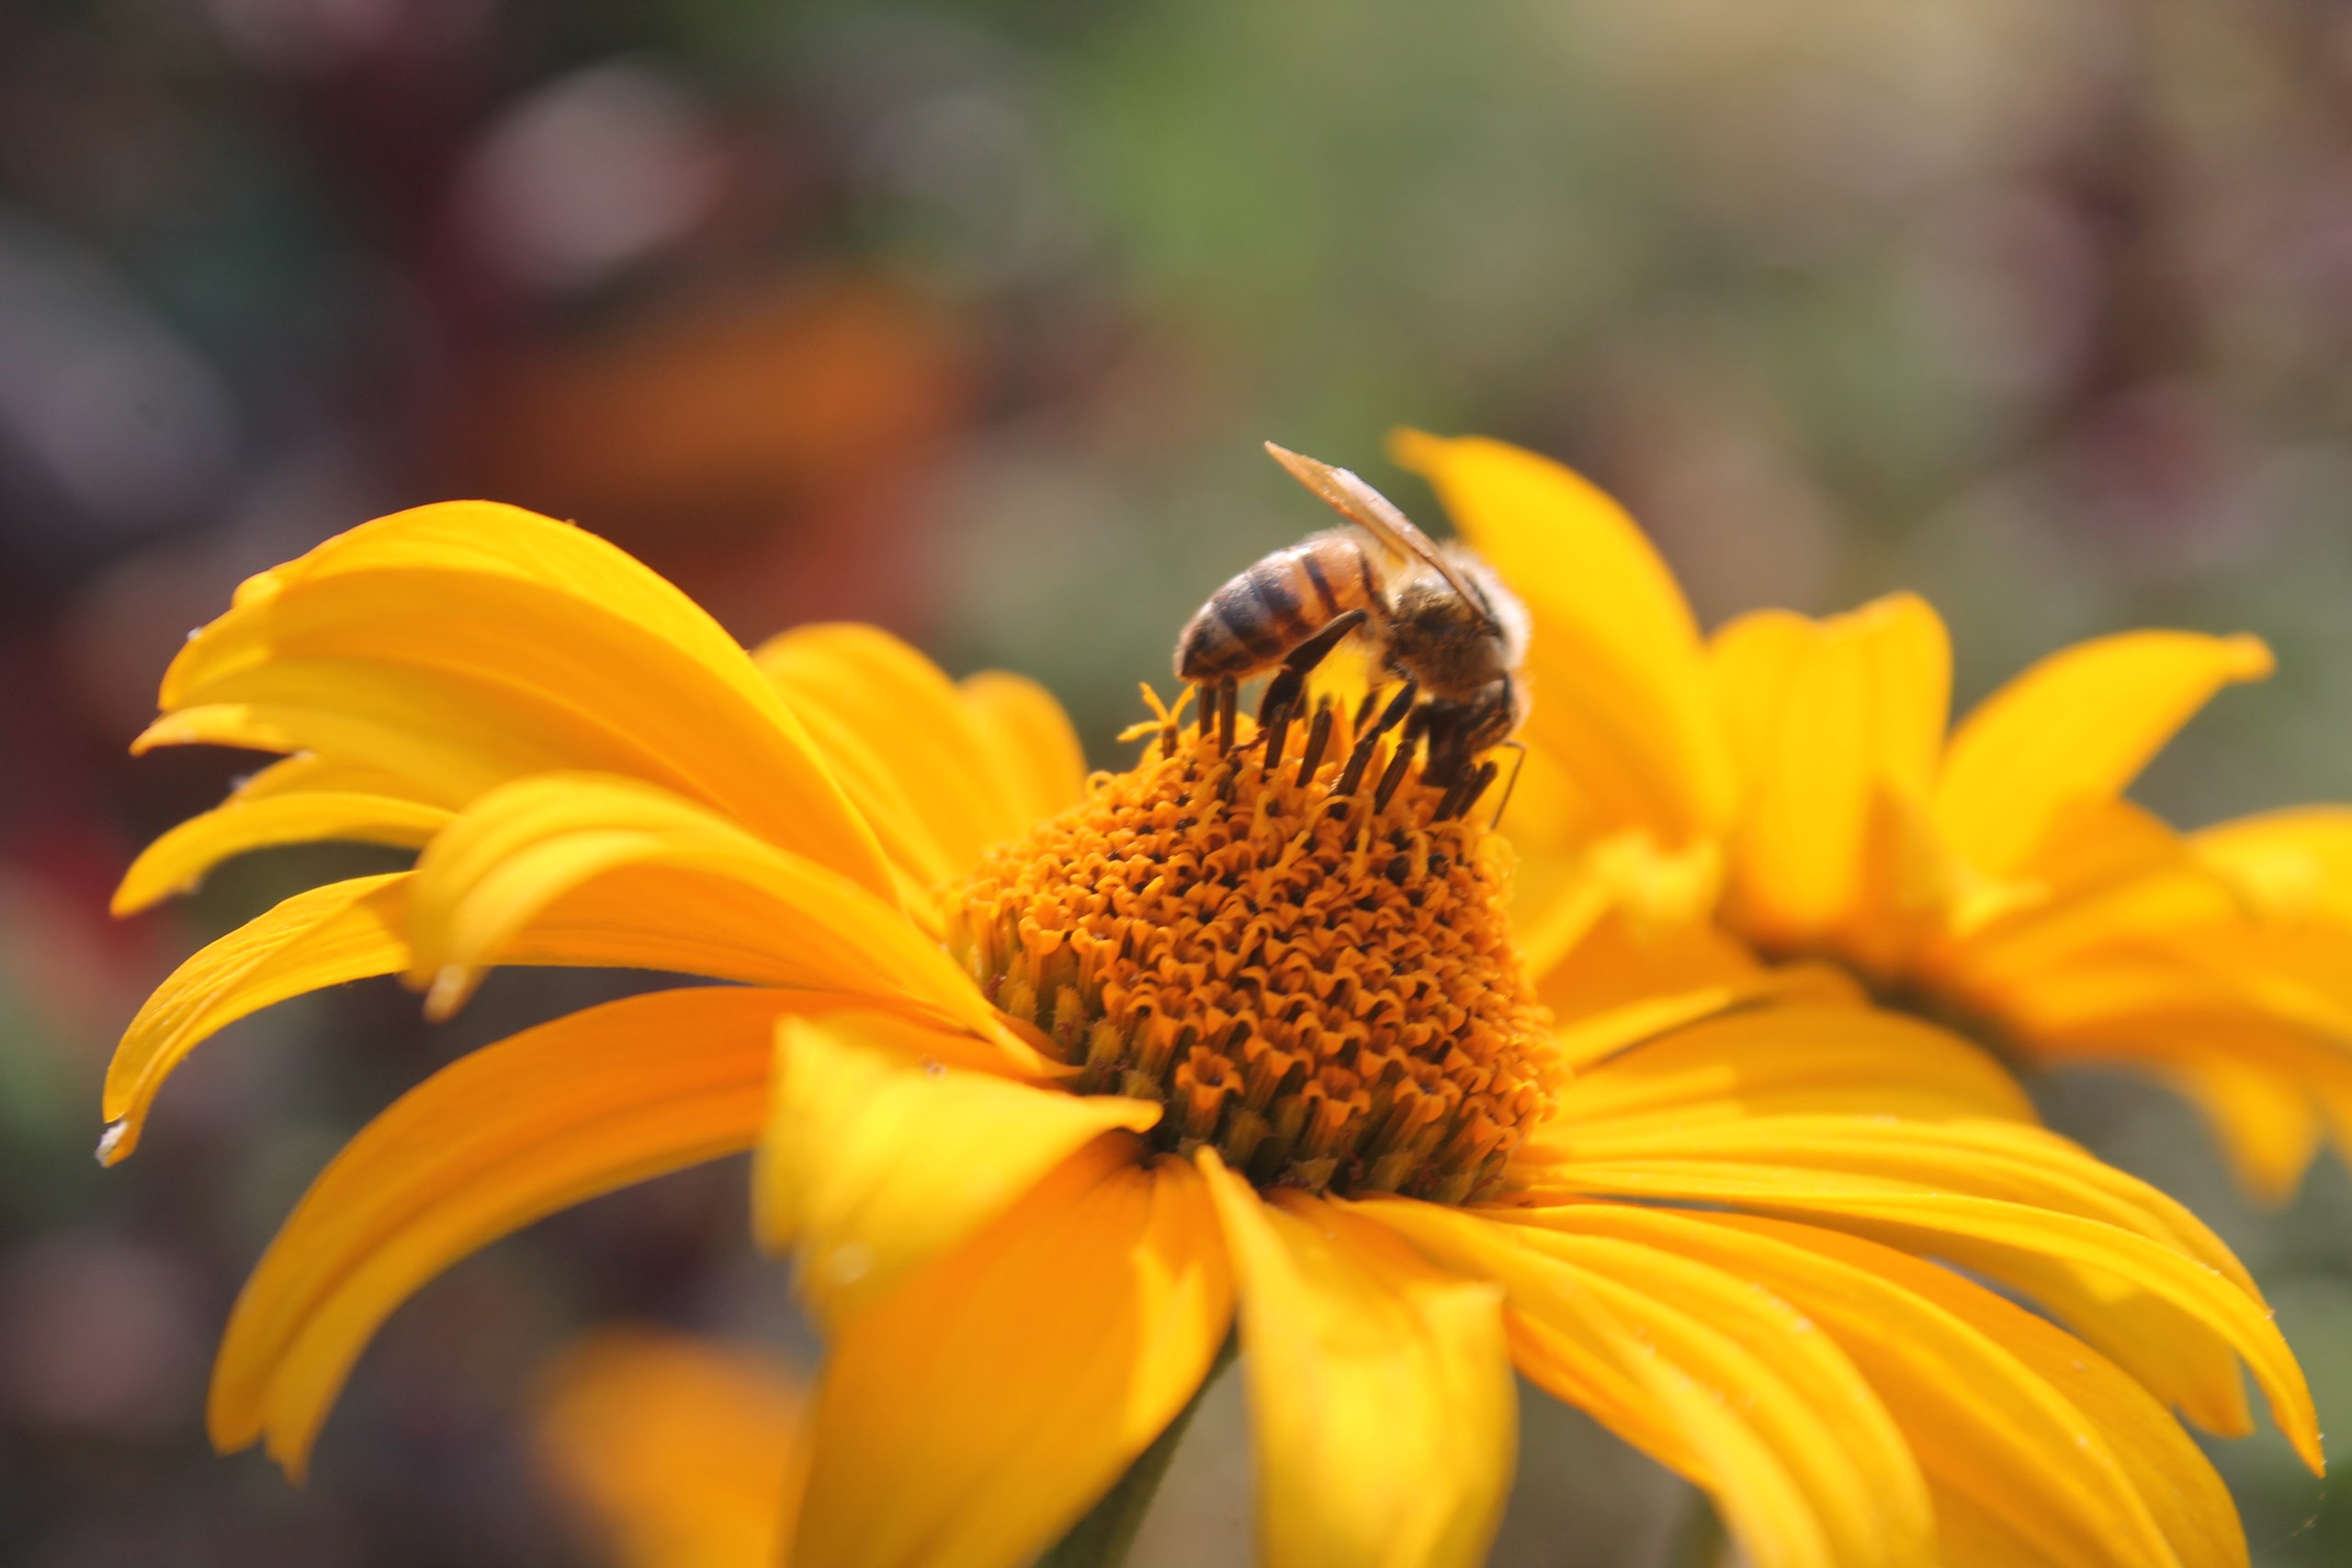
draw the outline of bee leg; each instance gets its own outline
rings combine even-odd
[[[1397,746],[1377,786],[1374,800],[1374,811],[1385,810],[1403,783],[1414,754],[1415,746],[1408,739]]]
[[[1449,789],[1462,778],[1467,764],[1461,725],[1452,705],[1425,706],[1414,715],[1427,739],[1427,754],[1423,769],[1423,784]]]
[[[1335,711],[1327,701],[1317,705],[1301,761],[1297,782],[1302,787],[1306,784],[1319,765],[1332,735],[1336,718]]]
[[[1355,743],[1344,770],[1335,784],[1333,794],[1343,796],[1352,795],[1362,780],[1380,737],[1401,722],[1412,712],[1418,694],[1417,683],[1408,678],[1374,725],[1368,728],[1357,725],[1363,731]],[[1409,753],[1411,747],[1408,745],[1399,749],[1402,753]]]
[[[1295,695],[1267,712],[1261,708],[1261,727],[1264,749],[1263,770],[1270,773],[1281,762],[1286,743],[1287,733],[1298,705]]]
[[[1228,677],[1219,682],[1216,693],[1220,752],[1229,752],[1234,747],[1237,733],[1238,683]]]
[[[1497,764],[1490,760],[1480,764],[1476,770],[1458,776],[1449,787],[1432,820],[1442,821],[1467,811],[1497,777]]]
[[[1363,625],[1367,615],[1361,607],[1342,613],[1285,656],[1276,675],[1268,682],[1257,713],[1261,726],[1269,724],[1279,708],[1295,706],[1305,688],[1306,680],[1339,643]]]

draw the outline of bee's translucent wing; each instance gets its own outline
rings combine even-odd
[[[1372,535],[1388,552],[1403,560],[1418,562],[1434,570],[1491,625],[1495,620],[1484,599],[1446,559],[1434,543],[1390,502],[1351,471],[1333,467],[1268,441],[1265,448],[1294,478],[1350,522]]]

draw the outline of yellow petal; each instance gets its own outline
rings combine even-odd
[[[431,1009],[444,1015],[460,1003],[485,965],[522,939],[558,899],[605,878],[655,873],[680,922],[697,928],[700,906],[757,912],[736,934],[740,944],[761,954],[772,982],[865,996],[884,1006],[911,1008],[982,1039],[1001,1040],[1014,1056],[1034,1066],[1035,1059],[956,964],[891,905],[820,863],[777,847],[690,801],[633,780],[551,773],[510,784],[480,798],[439,834],[419,862],[413,918],[413,978],[432,983]],[[673,913],[656,907],[642,920],[656,928]]]
[[[1752,963],[1739,969],[1721,971],[1722,978],[1693,984],[1690,978],[1668,978],[1657,995],[1625,997],[1563,1024],[1557,1036],[1564,1062],[1579,1070],[1715,1016],[1744,1010],[1770,1010],[1783,1007],[1860,1006],[1864,995],[1847,972],[1830,965],[1804,964],[1770,968]],[[1542,989],[1548,1002],[1558,991],[1548,982]],[[1711,943],[1720,933],[1705,932]]]
[[[907,1269],[954,1245],[1011,1204],[1084,1145],[1108,1132],[1146,1132],[1161,1118],[1157,1103],[1114,1096],[1080,1097],[946,1064],[964,1039],[940,1032],[931,1055],[910,1054],[902,1041],[879,1050],[863,1042],[855,1014],[787,1022],[779,1033],[776,1091],[754,1173],[755,1229],[772,1250],[797,1249],[803,1290],[831,1321],[894,1284]]]
[[[1015,787],[997,728],[985,727],[978,707],[919,651],[877,628],[853,623],[801,626],[763,644],[754,655],[758,667],[798,713],[825,715],[835,730],[853,738],[879,767],[899,797],[943,852],[952,874],[967,871],[989,845],[1023,831],[1037,820]]]
[[[1937,819],[1951,845],[1982,871],[1996,876],[2015,872],[2041,846],[2065,807],[2120,795],[2161,748],[2224,683],[2265,677],[2273,666],[2267,649],[2253,637],[2216,637],[2183,632],[2144,631],[2108,637],[2075,646],[2041,660],[1988,698],[1958,728],[1933,799]]]
[[[1022,676],[1000,671],[980,671],[959,683],[965,704],[979,731],[985,751],[994,759],[1000,776],[1000,786],[1016,818],[1026,824],[1043,821],[1079,801],[1084,792],[1087,770],[1081,745],[1064,709],[1045,687]]]
[[[2277,1207],[2290,1201],[2318,1148],[2324,1127],[2312,1099],[2290,1080],[2214,1055],[2180,1071],[2175,1085],[2211,1120],[2241,1188],[2257,1201]]]
[[[180,824],[154,841],[133,862],[114,896],[111,911],[119,916],[133,914],[174,895],[191,891],[215,864],[235,855],[267,847],[321,840],[349,840],[407,848],[422,847],[451,817],[446,807],[390,795],[344,792],[306,791],[234,800]]]
[[[2042,1128],[2008,1122],[1947,1120],[1927,1127],[1884,1114],[1785,1113],[1745,1121],[1651,1118],[1595,1122],[1575,1140],[1575,1158],[1585,1161],[1734,1161],[1877,1178],[1936,1191],[1964,1192],[2098,1221],[2166,1245],[2211,1269],[2260,1303],[2255,1280],[2218,1237],[2178,1201]]]
[[[1808,616],[1782,609],[1762,609],[1740,615],[1724,623],[1706,641],[1706,664],[1710,693],[1725,739],[1726,753],[1745,793],[1753,791],[1773,768],[1780,747],[1780,730],[1788,709],[1791,682],[1799,668],[1811,658],[1822,634],[1819,624]]]
[[[1584,1069],[1564,1089],[1557,1109],[1530,1145],[1530,1158],[1544,1149],[1586,1152],[1596,1139],[1693,1128],[1726,1120],[1815,1112],[1932,1118],[1996,1116],[2032,1120],[2032,1107],[2009,1074],[1990,1055],[1953,1034],[1900,1014],[1860,1007],[1786,1005],[1752,1008],[1696,1022]]]
[[[2259,1299],[2179,1241],[2148,1234],[2176,1222],[2152,1202],[2143,1224],[2126,1225],[1952,1187],[1973,1165],[1965,1156],[1938,1163],[1945,1186],[1850,1172],[1795,1130],[1774,1149],[1770,1120],[1700,1129],[1699,1139],[1718,1144],[1736,1135],[1741,1145],[1735,1158],[1631,1152],[1623,1158],[1573,1159],[1539,1168],[1544,1185],[1569,1192],[1654,1201],[1703,1202],[1797,1218],[1950,1259],[2035,1296],[2082,1337],[2114,1358],[2161,1398],[2211,1429],[2233,1435],[2247,1429],[2244,1395],[2233,1365],[2242,1357],[2265,1392],[2281,1430],[2313,1470],[2321,1468],[2317,1427],[2303,1376]],[[1923,1161],[1950,1125],[1917,1122],[1888,1124],[1914,1145],[1908,1157]],[[2012,1168],[1985,1181],[1994,1191],[2018,1174]],[[1809,1168],[1804,1159],[1821,1160],[1834,1168]]]
[[[1940,963],[1967,989],[1992,994],[2013,988],[2030,991],[2041,976],[2086,958],[2147,951],[2151,943],[2184,936],[2202,945],[2215,928],[2245,927],[2243,900],[2224,878],[2190,852],[2177,833],[2133,819],[2141,814],[2111,808],[2064,814],[2064,831],[2076,847],[2064,857],[2043,857],[2035,869],[2041,895],[1983,920],[1952,943]]]
[[[1810,637],[1793,636],[1778,621],[1778,634],[1736,636],[1717,655],[1717,692],[1730,684],[1762,686],[1765,675],[1738,662],[1778,664],[1778,696],[1743,746],[1748,759],[1749,797],[1734,841],[1732,897],[1743,925],[1767,942],[1794,943],[1822,934],[1849,914],[1860,897],[1872,814],[1882,793],[1923,798],[1940,749],[1950,686],[1950,644],[1939,617],[1915,595],[1896,595],[1812,626]]]
[[[1731,806],[1731,771],[1712,708],[1695,624],[1674,579],[1641,531],[1612,500],[1566,468],[1522,449],[1483,438],[1444,439],[1402,431],[1391,442],[1396,460],[1429,478],[1457,526],[1524,600],[1533,620],[1527,667],[1537,699],[1526,738],[1565,765],[1604,819],[1615,827],[1644,829],[1669,846],[1709,832],[1725,821]]]
[[[2054,1562],[2130,1568],[2177,1560],[2195,1568],[2244,1563],[2246,1546],[2226,1489],[2187,1434],[2139,1386],[2087,1347],[2019,1307],[1942,1269],[1861,1239],[1781,1221],[1595,1203],[1545,1212],[1545,1224],[1569,1234],[1629,1238],[1718,1269],[1781,1295],[1832,1337],[1881,1396],[1939,1494],[1939,1512],[1956,1495],[1995,1517],[2032,1550]]]
[[[1792,1305],[1744,1279],[1652,1247],[1531,1235],[1525,1246],[1574,1265],[1585,1290],[1634,1335],[1655,1344],[1705,1386],[1741,1400],[1747,1420],[1779,1447],[1789,1472],[1804,1492],[1838,1561],[1894,1564],[1931,1562],[1932,1521],[1924,1479],[1888,1413],[1848,1357]]]
[[[1723,997],[1728,1004],[1782,996],[1820,1000],[1860,999],[1860,988],[1832,967],[1805,965],[1769,966],[1743,943],[1707,921],[1650,925],[1620,909],[1597,921],[1539,982],[1540,994],[1567,1032],[1590,1036],[1577,1059],[1588,1059],[1643,1037],[1623,1035],[1616,1019],[1635,1017],[1672,997]]]
[[[314,751],[349,764],[396,775],[413,797],[456,808],[498,783],[534,773],[577,765],[581,755],[597,751],[588,737],[543,716],[536,719],[467,701],[462,687],[435,673],[284,659],[271,666],[267,692],[254,698],[216,701],[174,708],[153,720],[130,745],[134,756],[162,746],[202,744],[282,753]]]
[[[2309,807],[2289,809],[2226,822],[2189,836],[2195,852],[2272,918],[2283,919],[2309,919],[2352,927],[2352,807]]]
[[[1848,1359],[1786,1303],[1750,1284],[1646,1248],[1558,1246],[1536,1232],[1480,1213],[1398,1200],[1367,1201],[1363,1210],[1449,1267],[1501,1283],[1513,1314],[1542,1329],[1539,1356],[1521,1364],[1539,1380],[1573,1356],[1583,1376],[1555,1392],[1571,1398],[1597,1381],[1615,1387],[1643,1416],[1623,1436],[1639,1442],[1657,1428],[1672,1435],[1676,1462],[1713,1495],[1740,1549],[1760,1568],[1828,1568],[1834,1564],[1925,1564],[1931,1560],[1931,1529],[1922,1480],[1884,1411]],[[1591,1410],[1613,1425],[1616,1402]]]
[[[411,957],[403,933],[409,873],[341,881],[295,896],[203,949],[181,964],[148,998],[125,1032],[107,1070],[102,1112],[112,1124],[100,1152],[109,1165],[132,1152],[153,1100],[166,1077],[198,1043],[241,1018],[292,997],[350,980],[400,972]]]
[[[787,1529],[791,1485],[799,1459],[801,1406],[798,1381],[775,1355],[749,1345],[721,1344],[639,1325],[596,1331],[566,1347],[540,1375],[533,1416],[534,1447],[557,1485],[597,1527],[620,1568],[748,1568],[777,1562]]]
[[[363,1129],[318,1178],[277,1235],[238,1299],[216,1364],[208,1416],[212,1441],[226,1451],[266,1438],[270,1454],[299,1476],[324,1414],[377,1325],[427,1280],[491,1241],[593,1195],[752,1145],[764,1108],[775,1020],[803,1002],[789,993],[716,987],[650,993],[574,1013],[469,1055],[428,1078]]]
[[[1507,1495],[1515,1455],[1515,1400],[1496,1287],[1434,1269],[1392,1235],[1335,1203],[1291,1194],[1270,1205],[1206,1149],[1200,1156],[1240,1283],[1242,1336],[1258,1456],[1261,1561],[1272,1568],[1415,1568],[1483,1563]]]
[[[471,790],[544,767],[617,772],[654,781],[698,799],[888,898],[896,896],[877,843],[818,758],[802,727],[740,647],[685,596],[616,547],[580,529],[508,506],[457,502],[399,513],[351,531],[242,586],[232,609],[183,648],[164,677],[161,703],[168,716],[148,740],[198,739],[172,725],[179,710],[232,709],[266,750],[311,749]]]
[[[1077,1520],[1192,1399],[1227,1336],[1232,1314],[1232,1277],[1201,1176],[1172,1157],[1144,1168],[1103,1140],[1091,1145],[963,1245],[907,1277],[897,1289],[846,1321],[831,1343],[811,1426],[812,1461],[791,1561],[799,1568],[1012,1568],[1030,1560]]]
[[[110,1164],[130,1154],[163,1082],[197,1046],[234,1021],[292,997],[348,981],[410,970],[416,959],[409,942],[413,872],[333,884],[289,899],[193,955],[156,989],[127,1030],[108,1070],[103,1112],[113,1123],[101,1145],[102,1156]],[[489,957],[502,964],[640,968],[758,984],[813,984],[802,956],[768,940],[774,902],[756,889],[654,866],[632,866],[557,896]],[[996,1059],[1035,1065],[1035,1057],[1024,1043],[1006,1037],[989,1049]]]
[[[2256,1201],[2278,1204],[2289,1200],[2313,1156],[2324,1122],[2352,1129],[2352,1052],[2318,1032],[2242,1007],[2230,1007],[2225,998],[2222,1006],[2141,1014],[2124,1013],[2085,1021],[2041,1043],[2050,1056],[2139,1067],[2170,1084],[2207,1116],[2243,1186]]]

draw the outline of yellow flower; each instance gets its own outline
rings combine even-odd
[[[1565,468],[1498,442],[1401,436],[1397,455],[1433,480],[1455,521],[1527,598],[1534,622],[1533,807],[1514,813],[1513,832],[1545,867],[1548,918],[1578,937],[1596,920],[1627,927],[1634,941],[1707,921],[1771,958],[1833,961],[1883,1000],[1962,1028],[2031,1063],[2120,1062],[2156,1074],[2204,1109],[2251,1190],[2283,1198],[2309,1163],[2324,1126],[2352,1150],[2352,807],[2314,806],[2181,834],[2123,796],[2138,772],[2222,686],[2267,674],[2270,654],[2256,638],[2141,630],[2082,643],[2030,667],[1947,732],[1951,657],[1946,627],[1923,600],[1902,593],[1825,620],[1770,610],[1737,617],[1702,641],[1674,581],[1623,510]]]
[[[789,1529],[788,1501],[799,1456],[802,1400],[798,1381],[778,1358],[751,1347],[716,1343],[646,1327],[612,1327],[584,1336],[563,1349],[542,1375],[532,1422],[536,1451],[557,1491],[573,1505],[622,1568],[762,1568],[776,1562]]]
[[[1048,1547],[1179,1421],[1238,1325],[1257,1430],[1269,1563],[1475,1562],[1509,1485],[1515,1368],[1708,1489],[1758,1565],[2244,1562],[2228,1495],[2166,1406],[2217,1432],[2250,1429],[2243,1362],[2299,1453],[2320,1463],[2308,1391],[2245,1270],[2181,1208],[2040,1128],[2000,1066],[1952,1036],[1845,998],[1833,976],[1769,970],[1725,943],[1604,950],[1610,934],[1522,951],[1505,915],[1513,858],[1476,808],[1424,784],[1338,706],[1224,744],[1164,713],[1135,767],[1085,781],[1066,719],[1037,687],[1001,675],[954,684],[902,644],[862,626],[806,627],[748,655],[670,586],[591,535],[514,510],[467,503],[381,519],[251,581],[174,662],[147,744],[205,740],[288,753],[226,804],[161,840],[125,882],[133,908],[252,846],[331,835],[422,847],[415,868],[301,894],[192,958],[135,1020],[107,1081],[108,1157],[125,1155],[171,1067],[225,1022],[305,989],[401,974],[444,1015],[498,964],[628,964],[733,982],[638,995],[534,1028],[440,1070],[358,1134],[303,1198],[240,1297],[215,1371],[209,1425],[223,1448],[261,1440],[296,1472],[352,1362],[383,1317],[438,1270],[499,1235],[594,1192],[754,1145],[762,1234],[797,1253],[801,1291],[828,1337],[792,1551],[801,1563],[1012,1565]],[[1924,1258],[1949,1260],[2041,1304],[2053,1323]]]

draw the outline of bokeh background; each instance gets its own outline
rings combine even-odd
[[[175,1080],[140,1156],[111,1173],[94,1166],[97,1079],[115,1034],[173,960],[351,854],[293,852],[231,865],[180,908],[115,926],[105,896],[137,846],[250,764],[222,753],[125,757],[169,653],[244,574],[395,507],[481,493],[582,520],[682,582],[746,639],[808,617],[877,619],[959,669],[1002,664],[1052,683],[1104,762],[1184,615],[1231,570],[1320,520],[1255,448],[1264,435],[1359,468],[1427,515],[1429,496],[1381,460],[1390,424],[1498,434],[1575,461],[1634,504],[1712,620],[1763,602],[1823,612],[1898,586],[1926,591],[1955,624],[1964,699],[2059,642],[2139,622],[2262,632],[2281,655],[2276,681],[2226,695],[2150,774],[2143,796],[2188,823],[2352,787],[2352,10],[2329,0],[1645,0],[1639,6],[1247,0],[877,6],[716,0],[9,0],[0,14],[0,1562],[33,1568],[507,1568],[607,1562],[597,1535],[549,1489],[528,1433],[537,1368],[583,1327],[641,1318],[806,1352],[776,1269],[750,1256],[734,1166],[655,1182],[544,1224],[454,1271],[397,1316],[361,1368],[301,1491],[253,1455],[210,1456],[199,1416],[209,1349],[243,1269],[347,1130],[451,1055],[627,983],[608,976],[502,976],[457,1024],[429,1031],[389,982],[288,1005],[231,1031]],[[2185,1111],[2130,1081],[2077,1077],[2049,1088],[2059,1124],[2193,1203],[2248,1255],[2307,1361],[2330,1429],[2352,1432],[2352,1184],[2328,1161],[2284,1213],[2249,1213]],[[1498,1563],[1666,1565],[1693,1539],[1687,1494],[1580,1419],[1530,1399],[1521,1482]],[[1241,1560],[1250,1503],[1238,1397],[1213,1395],[1137,1557],[1159,1567]],[[2352,1506],[2263,1438],[2221,1450],[2263,1565],[2352,1562]]]

